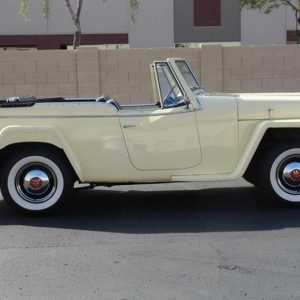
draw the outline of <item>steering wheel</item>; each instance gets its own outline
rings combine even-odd
[[[177,102],[175,98],[171,96],[167,97],[163,100],[163,102],[164,106],[168,107],[172,106],[176,106],[177,104]]]
[[[166,107],[172,106],[176,106],[177,102],[175,98],[171,96],[171,95],[176,87],[176,85],[174,85],[171,89],[167,96],[163,99],[163,102],[164,106],[168,106]]]

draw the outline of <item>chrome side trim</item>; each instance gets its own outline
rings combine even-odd
[[[18,119],[24,119],[22,118],[28,119],[32,119],[30,118],[37,119],[53,119],[58,118],[56,119],[68,118],[72,119],[92,118],[107,118],[118,117],[118,115],[86,115],[88,116],[80,115],[76,116],[64,115],[53,115],[49,116],[41,115],[27,115],[21,116],[23,115],[17,116],[13,115],[11,116],[0,116],[0,119],[5,119],[9,118]]]
[[[176,115],[190,113],[197,111],[198,109],[197,110],[193,109],[189,110],[185,110],[180,112],[166,113],[168,112],[163,113],[153,114],[145,114],[147,113],[139,114],[133,114],[123,115],[119,115],[120,118],[135,117],[150,117],[163,116]]]
[[[202,109],[196,108],[198,109],[184,110],[180,112],[172,112],[170,113],[164,112],[156,114],[143,113],[139,114],[124,114],[104,115],[76,115],[78,116],[71,115],[73,116],[67,115],[52,115],[48,116],[42,115],[22,115],[18,116],[14,115],[6,116],[1,116],[0,114],[0,119],[5,119],[9,118],[20,119],[24,118],[27,119],[31,118],[36,119],[40,119],[38,118],[44,119],[48,118],[53,119],[58,118],[56,119],[66,118],[75,119],[79,118],[77,119],[104,118],[118,118],[137,117],[158,116],[163,116],[174,115],[190,113],[195,112],[200,110]]]

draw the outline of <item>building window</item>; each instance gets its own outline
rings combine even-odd
[[[194,0],[194,25],[197,26],[221,26],[221,0]]]

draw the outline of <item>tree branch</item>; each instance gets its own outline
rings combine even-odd
[[[72,19],[74,23],[75,25],[76,23],[76,16],[71,5],[69,0],[65,0],[66,5],[68,9]]]
[[[294,10],[297,12],[299,11],[299,7],[298,9],[290,0],[284,0],[284,2],[288,5]]]
[[[80,16],[82,7],[82,4],[83,0],[78,0],[77,8],[76,17],[77,20],[80,20]]]

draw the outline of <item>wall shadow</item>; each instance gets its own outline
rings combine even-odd
[[[300,207],[287,207],[266,202],[264,198],[255,187],[251,187],[236,188],[219,188],[199,190],[165,191],[130,191],[126,192],[101,190],[83,191],[75,192],[68,207],[59,214],[41,217],[30,217],[21,215],[6,206],[3,201],[0,201],[0,226],[11,225],[22,225],[29,226],[96,231],[135,234],[178,233],[248,231],[272,230],[293,227],[300,227]]]

